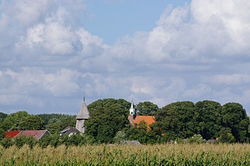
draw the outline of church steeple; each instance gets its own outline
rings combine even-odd
[[[85,129],[84,123],[86,119],[87,120],[88,120],[90,116],[89,117],[89,112],[85,101],[85,97],[84,96],[82,106],[76,118],[77,120],[76,125],[76,129],[77,129],[82,133],[84,133]]]
[[[132,100],[130,109],[129,110],[130,114],[134,119],[136,116],[136,110],[135,112],[134,105],[133,100]]]
[[[82,106],[79,113],[78,114],[76,118],[77,119],[81,120],[82,119],[87,120],[89,117],[89,112],[85,101],[85,97],[84,96]]]

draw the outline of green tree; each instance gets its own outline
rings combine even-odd
[[[213,139],[218,138],[221,127],[221,111],[222,107],[221,107],[220,103],[214,101],[210,101],[204,100],[206,101],[201,101],[196,103],[195,106],[195,111],[194,120],[196,124],[196,131],[194,132],[201,134],[203,138],[207,139]]]
[[[65,117],[61,119],[57,120],[54,118],[50,119],[46,126],[45,127],[46,129],[50,131],[51,134],[57,134],[64,129],[69,126],[75,126],[76,122],[76,116],[67,116],[69,117]]]
[[[222,143],[234,143],[236,141],[234,136],[232,135],[231,130],[232,129],[226,128],[222,128],[220,132],[220,135],[218,141]]]
[[[22,130],[39,130],[44,129],[44,121],[38,116],[34,115],[30,115],[28,116],[24,119],[24,120],[20,122],[19,129]]]
[[[12,125],[8,127],[8,130],[18,130],[19,128],[20,123],[29,115],[26,111],[19,111],[15,113],[13,113],[11,114],[6,117],[4,121],[8,121],[9,124],[12,123]]]
[[[6,131],[1,128],[0,129],[0,139],[1,141],[4,137]]]
[[[32,149],[37,142],[33,136],[26,136],[22,135],[24,136],[19,136],[14,139],[14,144],[19,148],[20,148],[24,145],[26,144],[29,145],[30,149],[31,147]]]
[[[56,123],[60,122],[67,119],[75,119],[76,117],[75,115],[71,115],[59,114],[38,114],[40,115],[36,115],[39,116],[44,122],[44,124],[45,126],[49,124]]]
[[[242,105],[238,103],[228,103],[222,106],[222,117],[223,127],[231,129],[232,133],[235,138],[237,142],[246,142],[248,138],[248,132],[249,118],[248,118],[245,110],[244,110]]]
[[[50,145],[50,143],[53,137],[51,136],[46,135],[44,136],[40,139],[39,139],[38,143],[40,147],[45,148],[49,145]]]
[[[160,138],[159,136],[155,134],[152,130],[148,130],[147,128],[147,124],[143,121],[142,121],[136,126],[130,127],[130,128],[126,130],[126,138],[129,140],[138,140],[140,143],[145,144],[153,144],[159,142]]]
[[[117,100],[113,99],[102,99],[104,100],[99,100],[89,105],[88,108],[90,112],[90,118],[86,123],[86,134],[89,135],[93,136],[98,142],[104,143],[113,142],[113,139],[116,133],[117,132],[123,129],[128,123],[128,116],[130,105],[130,103],[122,99]]]
[[[46,128],[51,134],[55,134],[60,132],[61,130],[60,131],[61,127],[61,123],[60,122],[58,123],[51,123],[47,125],[46,124]]]
[[[124,131],[118,131],[115,136],[114,138],[114,142],[119,144],[123,142],[124,140],[125,142],[126,134]]]
[[[74,134],[69,137],[68,136],[68,141],[66,143],[67,146],[71,145],[78,146],[79,144],[79,146],[85,143],[83,142],[85,141],[83,136],[79,133],[76,134]]]
[[[169,136],[169,139],[174,139],[178,137],[183,138],[187,138],[194,135],[195,129],[194,131],[195,126],[194,119],[193,120],[194,114],[194,105],[193,103],[188,101],[183,101],[185,102],[180,102],[172,103],[164,107],[158,111],[155,117],[157,121],[155,125],[160,126],[161,129],[160,129],[162,133],[168,133],[165,135]]]
[[[204,139],[203,138],[200,134],[196,134],[193,136],[188,138],[187,141],[189,143],[198,143],[199,144],[204,143],[207,141]]]
[[[9,120],[7,119],[6,119],[0,124],[0,128],[4,130],[4,131],[11,130],[15,124]]]
[[[4,139],[0,141],[0,144],[5,148],[7,148],[15,144],[14,143],[14,142],[11,138],[7,137],[8,138],[4,138]]]
[[[148,101],[144,101],[146,102],[141,102],[137,104],[136,108],[138,111],[138,115],[149,116],[154,116],[159,109],[157,105],[152,103]]]
[[[7,116],[7,114],[0,112],[0,123],[2,123]]]

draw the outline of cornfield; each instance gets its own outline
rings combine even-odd
[[[25,145],[19,149],[18,147],[12,146],[6,149],[0,146],[0,165],[249,165],[250,153],[250,144],[176,144],[178,145],[169,144],[165,145],[98,145],[72,146],[66,147],[65,145],[61,145],[56,148],[49,146],[47,148],[43,148],[36,146],[30,149],[28,145]]]

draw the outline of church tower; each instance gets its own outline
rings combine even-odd
[[[131,105],[131,106],[129,110],[130,115],[133,117],[134,120],[136,116],[136,112],[134,108],[134,104],[132,100]]]
[[[79,113],[78,114],[76,118],[77,122],[76,120],[76,129],[80,131],[82,133],[86,132],[85,131],[85,127],[84,125],[85,121],[89,119],[89,113],[85,100],[85,96],[83,100],[82,106]]]

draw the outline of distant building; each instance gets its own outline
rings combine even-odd
[[[69,126],[67,127],[63,130],[58,133],[61,135],[65,134],[69,136],[70,136],[77,133],[84,133],[85,131],[85,124],[86,120],[88,120],[90,116],[89,117],[89,112],[85,101],[85,97],[83,100],[83,102],[81,108],[77,116],[76,117],[76,126],[74,127]]]
[[[140,122],[144,121],[146,123],[148,131],[149,129],[150,131],[150,125],[156,122],[154,116],[137,116],[136,114],[136,110],[135,110],[133,105],[134,105],[132,101],[131,103],[131,107],[129,111],[130,114],[129,115],[128,119],[131,125],[136,126],[134,125],[139,125]]]
[[[22,131],[11,131],[7,130],[5,133],[4,137],[7,138],[8,137],[9,138],[13,138],[21,132]]]
[[[82,106],[79,113],[78,114],[76,118],[77,122],[76,120],[76,129],[80,131],[80,133],[84,133],[85,131],[85,121],[89,119],[90,115],[89,117],[89,112],[85,101],[85,97],[83,100]]]
[[[46,135],[50,136],[51,135],[49,131],[47,130],[24,130],[22,131],[6,131],[5,134],[5,138],[7,137],[11,138],[15,138],[21,136],[32,136],[37,140],[41,139],[42,137]]]
[[[74,134],[80,133],[81,132],[74,127],[71,127],[69,126],[63,130],[58,133],[61,135],[65,134],[69,136],[70,136]]]

